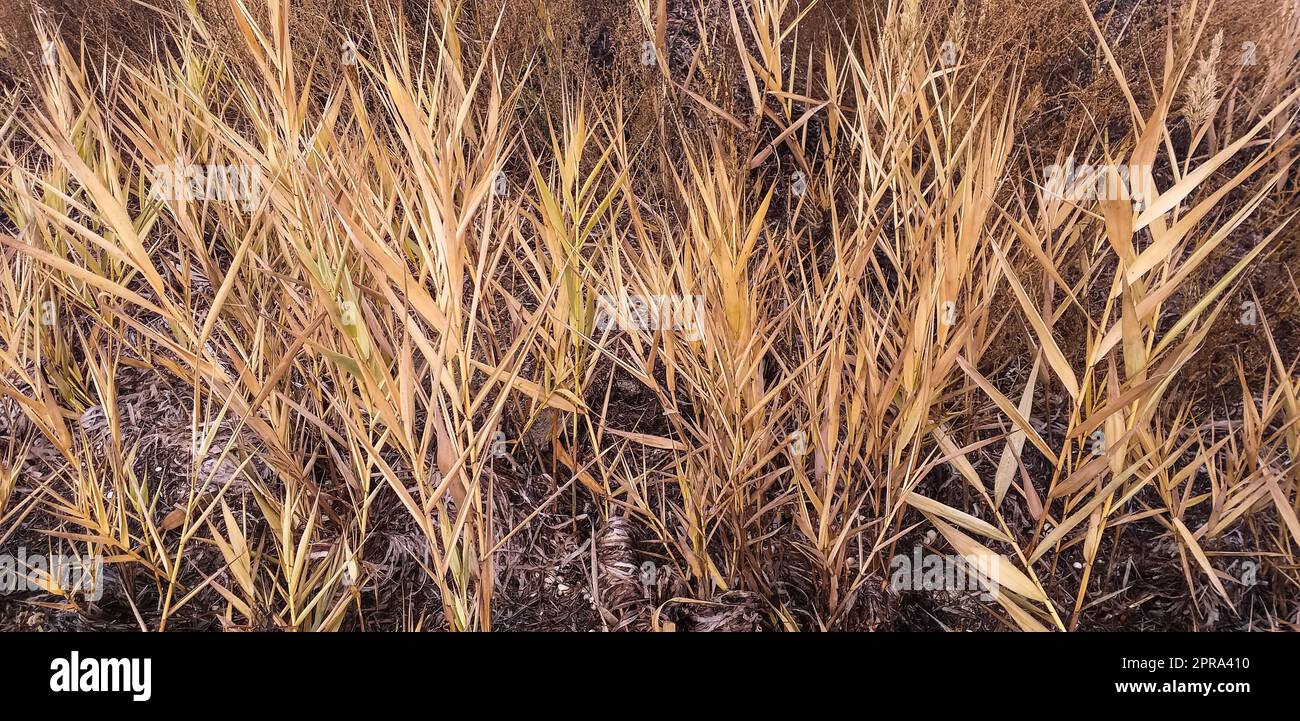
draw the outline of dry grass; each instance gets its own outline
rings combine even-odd
[[[1013,20],[1000,3],[887,1],[860,9],[779,0],[438,3],[424,11],[239,0],[176,1],[156,6],[128,40],[120,27],[96,34],[72,3],[9,26],[39,57],[15,64],[0,110],[0,545],[106,557],[103,599],[58,587],[0,600],[5,627],[297,629],[1294,629],[1300,622],[1300,404],[1295,163],[1300,6],[1197,0],[1159,9],[1052,1]],[[897,589],[890,560],[915,548],[979,559],[998,581],[989,595]],[[262,181],[237,199],[152,194],[158,167],[233,167]],[[1103,170],[1101,197],[1044,182],[1046,167],[1072,159]],[[664,296],[677,302],[655,322],[608,321],[608,306]],[[1255,39],[1257,64],[1236,63],[1243,37]]]

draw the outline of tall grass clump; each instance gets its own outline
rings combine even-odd
[[[1083,0],[1030,9],[966,2],[637,1],[599,5],[442,0],[417,9],[381,2],[211,0],[152,3],[134,33],[106,21],[98,35],[76,3],[42,2],[7,28],[0,148],[0,546],[104,558],[101,595],[34,571],[42,590],[0,600],[0,624],[105,628],[493,630],[1278,629],[1299,625],[1300,294],[1295,213],[1300,10],[1281,0],[1250,14],[1230,0],[1104,11]],[[934,585],[911,559],[952,559],[981,589]],[[1022,13],[1019,40],[1005,31],[1011,11]]]

